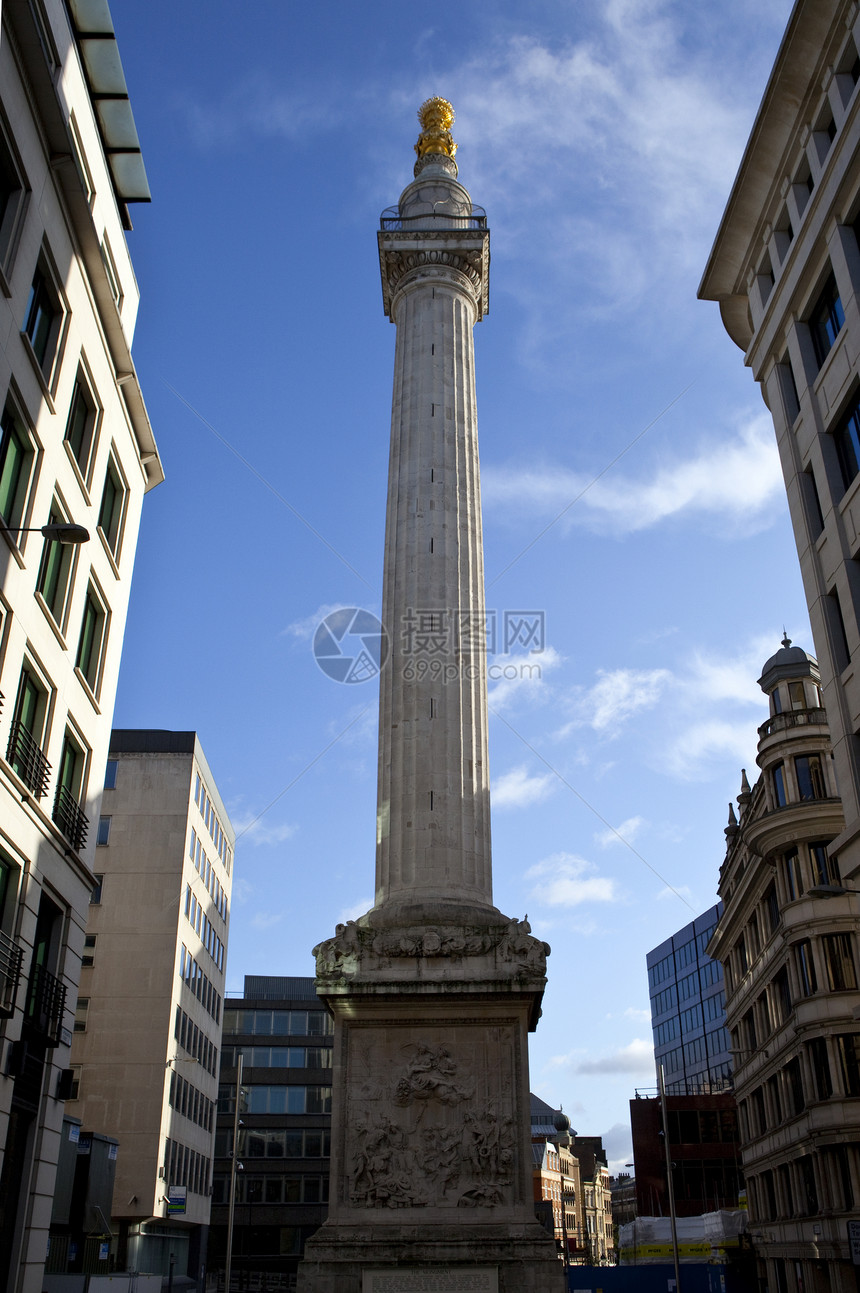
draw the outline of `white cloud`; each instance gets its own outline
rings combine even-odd
[[[493,809],[518,808],[529,806],[544,799],[551,794],[558,780],[551,773],[541,776],[532,776],[525,765],[521,765],[498,777],[492,788],[491,799]]]
[[[546,689],[546,676],[563,662],[563,657],[551,646],[542,651],[526,654],[491,656],[488,660],[488,704],[497,711],[522,699],[533,705],[537,701],[543,700]]]
[[[253,927],[262,930],[269,929],[278,924],[283,920],[286,914],[285,912],[259,912],[252,916],[250,923]]]
[[[372,897],[365,897],[352,904],[348,907],[342,909],[337,918],[337,923],[346,923],[351,920],[357,920],[363,915],[367,913],[374,905]]]
[[[282,631],[282,635],[289,635],[302,640],[311,640],[321,622],[329,615],[346,607],[346,603],[337,602],[322,604],[308,616],[290,623]]]
[[[623,821],[616,829],[608,829],[596,833],[594,837],[595,841],[601,848],[605,848],[621,844],[631,844],[645,824],[645,818],[635,816]]]
[[[541,881],[532,889],[532,900],[552,906],[573,907],[588,902],[615,902],[617,895],[613,878],[592,874],[596,869],[585,860],[574,855],[561,852],[552,855],[530,868],[526,873],[526,879]]]
[[[638,711],[651,708],[658,702],[672,675],[665,669],[637,670],[623,668],[611,671],[598,670],[598,681],[585,693],[574,693],[573,703],[577,717],[555,735],[562,738],[575,728],[585,725],[590,726],[596,731],[611,738],[617,736],[623,723]]]
[[[685,726],[677,735],[675,740],[664,750],[665,766],[670,773],[681,780],[697,780],[710,775],[714,764],[730,761],[741,767],[755,768],[756,734],[755,726],[747,717],[734,721],[716,718]]]
[[[747,536],[769,523],[784,504],[784,486],[770,418],[766,413],[756,415],[729,441],[723,438],[701,444],[696,453],[684,460],[644,468],[637,476],[611,469],[600,480],[558,465],[523,470],[520,466],[486,467],[482,475],[482,496],[487,507],[503,502],[506,508],[558,517],[563,531],[576,524],[618,537],[656,526],[673,518],[720,517],[732,522],[728,537]]]
[[[252,844],[256,846],[263,846],[279,844],[284,842],[292,837],[298,829],[296,825],[287,823],[273,824],[267,823],[263,817],[258,818],[250,817],[238,818],[233,822],[238,842],[240,835],[244,844]]]
[[[691,902],[693,896],[692,891],[689,886],[684,885],[672,886],[667,885],[656,894],[656,901],[671,901],[676,900],[679,896],[683,899],[686,899],[688,903]]]
[[[581,1061],[575,1066],[575,1071],[580,1074],[603,1075],[634,1073],[654,1077],[654,1055],[652,1042],[637,1038],[626,1046],[612,1053],[598,1058]]]

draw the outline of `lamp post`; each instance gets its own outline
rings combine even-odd
[[[237,1070],[234,1103],[233,1143],[232,1148],[229,1197],[227,1241],[225,1268],[225,1293],[230,1293],[230,1288],[232,1269],[232,1255],[235,1206],[236,1178],[238,1167],[238,1137],[240,1122],[240,1106],[242,1090],[243,1054],[239,1051],[237,1057]]]
[[[681,1293],[679,1254],[677,1234],[677,1222],[669,1138],[669,1130],[663,1065],[661,1063],[658,1067],[658,1083],[662,1115],[669,1204],[676,1289],[676,1293]]]

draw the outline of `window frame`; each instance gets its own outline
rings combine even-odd
[[[845,323],[844,310],[832,266],[828,275],[814,302],[807,320],[814,353],[820,370],[836,343]]]
[[[19,243],[30,192],[25,169],[13,141],[13,134],[7,127],[5,118],[0,114],[0,170],[5,170],[10,181],[5,199],[0,206],[0,282],[6,295],[11,296],[9,277]]]
[[[11,389],[0,415],[0,523],[0,527],[8,542],[20,551],[23,546],[19,541],[26,518],[33,485],[37,446],[17,401],[11,398]],[[9,448],[13,435],[21,447],[20,463],[12,483],[6,476]],[[11,487],[9,502],[5,501],[5,491]],[[3,512],[4,502],[8,513]]]
[[[95,580],[91,578],[87,588],[76,655],[75,672],[89,693],[97,700],[101,689],[110,623],[110,610]],[[87,643],[90,624],[92,631]]]
[[[50,399],[55,393],[69,310],[56,273],[47,254],[47,248],[43,244],[34,271],[20,333],[21,338],[45,393]]]
[[[96,396],[94,387],[82,359],[74,378],[63,440],[64,446],[76,473],[88,493],[91,483],[100,421],[103,410]],[[82,405],[86,414],[84,418],[78,448],[73,439],[73,419]]]
[[[109,456],[102,489],[97,526],[97,531],[114,568],[118,568],[121,555],[124,531],[128,508],[129,488],[118,458],[112,446]],[[112,479],[115,485],[115,490],[110,510],[109,525],[105,526],[105,511],[108,494],[108,484]]]

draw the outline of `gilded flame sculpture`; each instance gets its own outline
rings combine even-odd
[[[415,146],[415,151],[420,159],[429,154],[439,154],[454,158],[458,146],[453,140],[450,129],[455,119],[454,109],[449,101],[437,96],[426,100],[419,109],[417,115],[423,129]]]

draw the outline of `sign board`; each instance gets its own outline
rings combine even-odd
[[[187,1189],[185,1186],[168,1186],[167,1197],[167,1213],[169,1217],[183,1215],[186,1213]]]
[[[854,1266],[860,1266],[860,1221],[847,1221],[848,1242],[851,1254],[851,1261]]]

